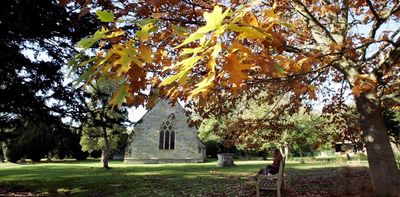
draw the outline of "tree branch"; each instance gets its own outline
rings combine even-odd
[[[343,38],[345,38],[348,32],[349,28],[349,20],[348,22],[349,14],[349,5],[348,0],[343,0],[342,8],[341,8],[343,16],[342,18],[344,19],[344,27],[342,33]]]
[[[213,8],[211,7],[206,7],[200,4],[193,2],[195,1],[184,0],[182,1],[190,5],[199,7],[203,9],[210,10]]]
[[[300,5],[305,13],[301,13],[301,11],[299,11],[299,13],[309,19],[313,22],[319,27],[320,27],[325,34],[332,42],[337,43],[336,41],[326,27],[323,26],[308,9],[300,0],[295,0],[296,3]]]
[[[398,1],[392,8],[391,11],[384,15],[384,18],[387,18],[396,13],[399,11],[400,11],[400,5]]]
[[[310,74],[321,72],[323,72],[323,70],[332,66],[333,65],[330,64],[326,65],[317,69],[302,73],[298,73],[290,75],[283,77],[274,77],[262,79],[256,79],[246,82],[247,84],[252,85],[262,83],[270,83],[286,81],[291,81],[304,76]]]
[[[192,21],[180,19],[177,19],[171,18],[162,17],[160,18],[161,20],[170,21],[182,23],[188,24],[201,25],[205,25],[205,23],[203,22],[198,21],[196,20],[197,21]]]
[[[366,0],[366,4],[367,3],[370,10],[374,16],[378,21],[381,20],[380,16],[379,15],[374,8],[372,2],[370,0]]]
[[[385,68],[389,68],[394,65],[396,65],[394,64],[400,60],[400,39],[398,39],[395,43],[394,49],[390,51],[384,59],[386,59],[378,64],[378,67],[375,68],[373,72],[378,72],[383,69]]]
[[[371,30],[369,34],[369,38],[374,39],[376,39],[375,38],[377,31],[381,26],[383,24],[388,20],[391,15],[399,11],[400,9],[400,7],[398,3],[397,3],[392,7],[391,11],[386,14],[382,17],[374,10],[372,2],[370,0],[366,0],[367,4],[368,4],[370,9],[374,16],[374,23]],[[367,44],[363,50],[362,57],[362,61],[365,62],[367,61],[366,54],[367,56],[367,50],[370,45],[371,44]]]

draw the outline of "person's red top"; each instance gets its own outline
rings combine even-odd
[[[272,165],[273,167],[279,169],[279,165],[283,157],[282,158],[282,154],[281,154],[279,149],[275,149],[274,155],[274,159]]]

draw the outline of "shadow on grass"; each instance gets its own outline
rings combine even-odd
[[[22,187],[28,191],[33,191],[42,195],[105,196],[189,196],[253,196],[255,192],[255,183],[251,176],[267,163],[239,163],[235,168],[217,168],[215,162],[210,162],[198,164],[123,165],[119,162],[112,162],[112,170],[106,170],[96,166],[96,161],[84,162],[49,163],[26,166],[19,168],[0,169],[0,193],[6,191],[2,188]],[[348,167],[313,164],[288,164],[286,168],[287,187],[286,192],[288,196],[319,194],[350,194],[363,191],[370,186],[367,167]],[[359,189],[355,190],[348,191],[348,185],[359,185]]]
[[[365,166],[338,166],[336,167],[322,167],[304,169],[292,168],[288,168],[287,171],[286,181],[287,185],[286,192],[287,196],[372,196],[373,190],[369,175],[369,169]]]

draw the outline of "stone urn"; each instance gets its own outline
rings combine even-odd
[[[234,155],[233,153],[220,153],[222,154],[217,154],[218,157],[218,161],[217,166],[220,167],[231,167],[235,166],[234,161],[233,159]]]

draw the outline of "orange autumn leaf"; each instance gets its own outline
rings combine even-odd
[[[245,72],[249,71],[250,69],[254,67],[254,65],[250,64],[246,64],[241,61],[236,53],[232,53],[227,59],[226,62],[227,63],[223,65],[223,70],[230,74],[230,79],[229,77],[230,82],[231,82],[237,86],[235,87],[239,87],[243,82],[245,80],[250,77]]]

